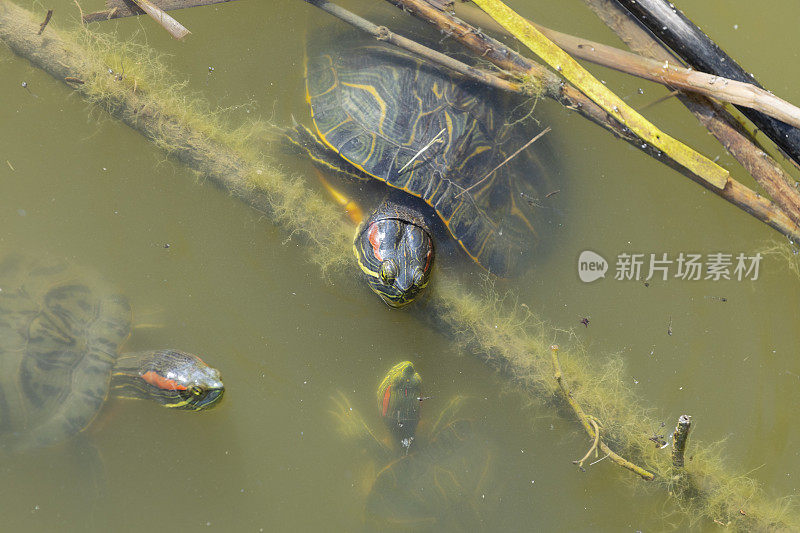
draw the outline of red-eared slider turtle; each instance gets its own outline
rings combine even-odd
[[[533,217],[541,170],[527,149],[505,164],[509,156],[533,136],[525,121],[510,121],[512,102],[508,96],[466,80],[392,46],[343,33],[331,48],[313,40],[309,45],[306,63],[306,93],[312,116],[312,128],[297,126],[289,133],[293,141],[308,152],[320,166],[364,179],[376,179],[391,187],[386,199],[358,229],[353,247],[361,269],[373,291],[394,308],[410,303],[429,281],[434,260],[433,225],[443,226],[473,260],[489,271],[503,277],[520,270],[536,240]]]
[[[109,395],[127,398],[148,398],[169,408],[201,410],[211,407],[222,398],[224,389],[219,372],[194,355],[170,349],[120,354],[119,349],[131,331],[131,309],[126,299],[65,264],[12,255],[0,261],[0,413],[0,449],[17,450],[53,444],[80,432],[91,423]]]
[[[379,530],[436,530],[453,527],[466,530],[481,529],[481,521],[491,509],[493,499],[490,494],[491,454],[486,442],[479,435],[471,420],[457,417],[462,401],[461,397],[451,400],[429,428],[425,429],[417,441],[416,431],[420,410],[421,379],[409,361],[395,365],[380,384],[377,391],[378,411],[391,436],[388,443],[351,407],[347,398],[341,395],[333,401],[337,407],[333,412],[339,421],[342,433],[351,438],[357,437],[369,447],[371,455],[380,463],[367,482],[368,491],[365,504],[365,522],[372,528]]]

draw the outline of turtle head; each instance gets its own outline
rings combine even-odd
[[[424,224],[397,217],[373,217],[359,229],[354,245],[356,257],[371,289],[388,305],[395,308],[403,307],[413,301],[428,284],[434,261],[434,249],[432,237]]]
[[[404,361],[393,366],[389,371],[380,384],[377,391],[378,406],[380,415],[396,439],[400,442],[401,446],[407,449],[413,441],[420,416],[421,386],[421,378],[410,361]]]
[[[116,395],[123,397],[149,398],[167,407],[188,410],[203,410],[214,406],[224,395],[224,387],[218,370],[209,366],[196,355],[176,350],[158,350],[148,352],[120,355],[114,370],[112,387]]]

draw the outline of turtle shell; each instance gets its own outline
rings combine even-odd
[[[493,273],[504,276],[516,271],[524,255],[537,240],[533,219],[537,185],[541,179],[540,165],[526,149],[506,165],[499,166],[532,136],[523,122],[508,123],[512,102],[507,95],[460,78],[423,60],[383,43],[364,44],[363,40],[346,33],[332,50],[310,42],[306,63],[306,90],[315,129],[323,143],[366,175],[421,199],[431,207],[471,258]]]
[[[112,369],[120,346],[130,333],[131,315],[127,300],[62,263],[12,255],[0,261],[0,448],[11,450],[49,445],[81,431],[92,421],[107,397]]]
[[[491,452],[485,441],[478,436],[471,421],[459,418],[445,425],[430,442],[391,462],[379,472],[368,496],[365,508],[365,521],[377,530],[429,531],[458,530],[468,531],[477,529],[492,511],[490,503],[495,498],[485,496],[492,493],[491,466]]]

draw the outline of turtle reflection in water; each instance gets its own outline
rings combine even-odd
[[[371,528],[382,530],[421,530],[453,527],[472,530],[479,529],[493,499],[488,495],[491,458],[489,448],[476,432],[472,421],[456,417],[463,399],[452,399],[427,431],[423,431],[418,440],[416,429],[420,419],[421,379],[410,361],[396,364],[379,385],[377,395],[379,413],[389,431],[389,442],[381,438],[351,406],[347,398],[341,395],[335,400],[336,410],[332,412],[340,422],[342,433],[348,437],[361,439],[381,462],[369,488],[365,506],[365,523]]]
[[[119,349],[131,331],[131,311],[127,300],[91,278],[79,274],[66,264],[19,256],[11,256],[0,260],[0,364],[3,370],[0,374],[0,450],[14,451],[54,444],[80,432],[92,422],[109,395],[127,398],[148,398],[168,408],[200,411],[211,407],[221,399],[224,391],[219,372],[207,365],[196,355],[170,349],[120,354]]]
[[[536,145],[510,158],[511,154],[534,136],[528,122],[510,117],[518,103],[505,94],[464,79],[404,51],[353,32],[342,32],[331,39],[313,40],[308,45],[306,64],[306,98],[311,107],[312,128],[299,125],[287,132],[291,141],[305,151],[323,170],[351,176],[363,181],[376,180],[387,185],[382,203],[358,228],[353,246],[359,266],[372,290],[392,307],[401,307],[413,301],[429,282],[434,262],[434,234],[450,235],[475,263],[502,277],[519,273],[529,261],[528,253],[538,239],[534,221],[534,207],[546,166],[537,159],[543,149]]]

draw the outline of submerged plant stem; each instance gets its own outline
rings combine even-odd
[[[585,455],[579,460],[573,461],[573,464],[577,464],[581,471],[585,471],[583,464],[591,455],[594,451],[596,453],[597,448],[600,441],[600,428],[596,420],[592,418],[590,421],[594,431],[594,437],[592,445]]]
[[[583,426],[592,438],[599,440],[599,428],[593,416],[588,416],[572,395],[564,381],[558,357],[559,346],[553,344],[550,348],[554,373],[554,377],[564,398],[573,410],[576,415]],[[600,448],[605,453],[616,463],[621,466],[632,471],[647,481],[651,481],[655,478],[654,474],[623,458],[609,448],[604,442],[600,441]],[[586,457],[579,462],[582,463],[588,456],[592,450],[590,450]]]
[[[684,456],[689,433],[691,428],[691,416],[687,415],[681,415],[673,435],[672,461],[675,468],[683,468],[685,464]]]

